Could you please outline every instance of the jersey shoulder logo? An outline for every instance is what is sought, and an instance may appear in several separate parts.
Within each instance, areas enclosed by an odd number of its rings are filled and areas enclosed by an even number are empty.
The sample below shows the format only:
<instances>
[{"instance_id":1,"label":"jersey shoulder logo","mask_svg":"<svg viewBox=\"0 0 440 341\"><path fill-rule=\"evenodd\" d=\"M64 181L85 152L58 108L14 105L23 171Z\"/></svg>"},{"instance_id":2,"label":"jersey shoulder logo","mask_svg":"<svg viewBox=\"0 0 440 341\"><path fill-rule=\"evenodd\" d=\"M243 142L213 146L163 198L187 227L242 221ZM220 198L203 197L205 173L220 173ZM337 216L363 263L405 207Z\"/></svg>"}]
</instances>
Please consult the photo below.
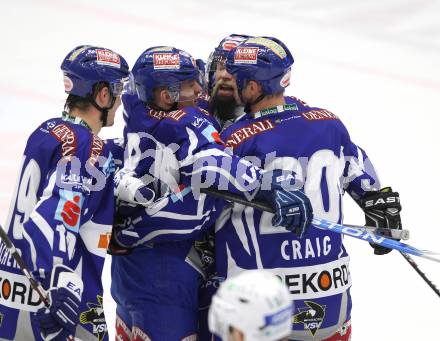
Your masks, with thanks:
<instances>
[{"instance_id":1,"label":"jersey shoulder logo","mask_svg":"<svg viewBox=\"0 0 440 341\"><path fill-rule=\"evenodd\" d=\"M259 134L264 132L275 128L275 125L273 121L269 119L266 119L261 121L257 121L236 130L226 139L226 146L229 147L234 148L236 147L245 141Z\"/></svg>"},{"instance_id":2,"label":"jersey shoulder logo","mask_svg":"<svg viewBox=\"0 0 440 341\"><path fill-rule=\"evenodd\" d=\"M104 145L104 143L102 139L97 136L98 135L93 134L92 137L92 141L89 156L89 160L90 164L94 165L96 162L98 158L102 153Z\"/></svg>"},{"instance_id":3,"label":"jersey shoulder logo","mask_svg":"<svg viewBox=\"0 0 440 341\"><path fill-rule=\"evenodd\" d=\"M216 143L222 145L224 145L224 142L222 141L218 132L210 123L206 128L202 130L202 133L205 138L211 143Z\"/></svg>"},{"instance_id":4,"label":"jersey shoulder logo","mask_svg":"<svg viewBox=\"0 0 440 341\"><path fill-rule=\"evenodd\" d=\"M73 129L71 129L68 125L64 124L59 124L54 127L50 132L52 136L54 136L57 141L61 143L61 148L62 156L67 157L75 155L77 148L77 138L75 133Z\"/></svg>"},{"instance_id":5,"label":"jersey shoulder logo","mask_svg":"<svg viewBox=\"0 0 440 341\"><path fill-rule=\"evenodd\" d=\"M302 115L305 119L310 121L317 120L339 120L339 117L329 111L325 109L313 109L309 111L302 113Z\"/></svg>"},{"instance_id":6,"label":"jersey shoulder logo","mask_svg":"<svg viewBox=\"0 0 440 341\"><path fill-rule=\"evenodd\" d=\"M180 121L180 119L186 115L186 112L182 110L177 110L169 112L162 111L150 110L148 113L149 116L158 120L163 120L161 119L169 118L175 121Z\"/></svg>"}]
</instances>

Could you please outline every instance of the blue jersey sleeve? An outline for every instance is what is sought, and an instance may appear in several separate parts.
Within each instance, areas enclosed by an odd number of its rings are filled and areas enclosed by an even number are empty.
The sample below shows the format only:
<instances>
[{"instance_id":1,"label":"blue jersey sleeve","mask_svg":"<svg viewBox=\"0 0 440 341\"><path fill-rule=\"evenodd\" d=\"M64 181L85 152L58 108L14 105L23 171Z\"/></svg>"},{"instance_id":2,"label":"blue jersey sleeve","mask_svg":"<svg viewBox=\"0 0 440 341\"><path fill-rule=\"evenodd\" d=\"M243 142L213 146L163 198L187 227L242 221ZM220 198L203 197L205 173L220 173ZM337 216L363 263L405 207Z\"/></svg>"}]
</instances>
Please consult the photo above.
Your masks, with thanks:
<instances>
[{"instance_id":1,"label":"blue jersey sleeve","mask_svg":"<svg viewBox=\"0 0 440 341\"><path fill-rule=\"evenodd\" d=\"M34 274L45 283L53 266L57 264L64 264L75 270L86 253L99 257L104 257L113 219L114 202L113 191L114 162L111 154L101 139L89 133L83 134L64 125L63 129L76 138L75 153L66 153L63 149L64 143L60 144L60 159L48 172L43 187L43 191L28 219L23 225L21 243L25 244L20 249L30 251L23 254L25 261L34 270Z\"/></svg>"},{"instance_id":2,"label":"blue jersey sleeve","mask_svg":"<svg viewBox=\"0 0 440 341\"><path fill-rule=\"evenodd\" d=\"M353 199L358 200L359 198L364 196L367 191L379 190L381 185L376 171L371 161L366 153L363 149L352 142L347 131L346 136L346 142L344 146L344 156L345 160L344 177L344 181L343 188Z\"/></svg>"},{"instance_id":3,"label":"blue jersey sleeve","mask_svg":"<svg viewBox=\"0 0 440 341\"><path fill-rule=\"evenodd\" d=\"M229 192L241 195L247 194L252 195L259 188L263 173L261 169L255 166L251 163L232 154L230 150L226 148L218 132L209 120L204 119L204 114L196 108L188 108L186 112L183 110L182 125L172 125L169 129L173 128L173 134L178 137L178 146L176 153L180 174L185 185L190 186L194 189L210 187Z\"/></svg>"},{"instance_id":4,"label":"blue jersey sleeve","mask_svg":"<svg viewBox=\"0 0 440 341\"><path fill-rule=\"evenodd\" d=\"M201 194L198 200L195 200L189 188L183 190L178 194L174 194L162 198L147 208L140 206L131 209L122 223L122 228L115 231L117 241L122 246L130 248L150 243L156 243L187 240L195 240L205 231L214 225L217 218L220 214L224 205L224 201Z\"/></svg>"}]
</instances>

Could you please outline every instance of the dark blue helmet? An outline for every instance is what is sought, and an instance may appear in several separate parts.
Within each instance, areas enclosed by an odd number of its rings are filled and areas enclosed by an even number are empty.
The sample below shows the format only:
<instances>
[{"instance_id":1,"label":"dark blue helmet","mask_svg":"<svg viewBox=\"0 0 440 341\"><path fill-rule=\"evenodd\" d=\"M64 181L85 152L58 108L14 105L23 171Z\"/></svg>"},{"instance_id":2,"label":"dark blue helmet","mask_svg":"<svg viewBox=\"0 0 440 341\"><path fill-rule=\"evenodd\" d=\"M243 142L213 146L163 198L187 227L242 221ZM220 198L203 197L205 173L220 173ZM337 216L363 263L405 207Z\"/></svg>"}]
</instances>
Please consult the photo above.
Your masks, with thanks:
<instances>
[{"instance_id":1,"label":"dark blue helmet","mask_svg":"<svg viewBox=\"0 0 440 341\"><path fill-rule=\"evenodd\" d=\"M158 46L147 49L143 52L137 60L132 70L133 79L135 84L136 91L140 100L147 103L152 102L154 98L153 93L154 89L160 87L167 87L174 101L178 101L180 89L180 84L184 81L193 79L198 80L199 72L195 59L185 51L172 47L162 46Z\"/></svg>"},{"instance_id":2,"label":"dark blue helmet","mask_svg":"<svg viewBox=\"0 0 440 341\"><path fill-rule=\"evenodd\" d=\"M114 96L121 94L124 80L129 76L129 68L127 63L122 56L108 49L87 45L83 45L75 48L66 56L61 65L61 69L64 74L64 84L66 93L86 98L92 96L93 92L93 87L96 83L103 82L108 82Z\"/></svg>"},{"instance_id":3,"label":"dark blue helmet","mask_svg":"<svg viewBox=\"0 0 440 341\"><path fill-rule=\"evenodd\" d=\"M283 91L290 84L290 76L291 66L294 60L289 50L280 40L270 37L257 37L249 39L229 52L227 57L226 66L227 71L236 78L238 90L241 92L245 86L247 81L252 80L256 81L261 84L263 93L267 95L278 93Z\"/></svg>"},{"instance_id":4,"label":"dark blue helmet","mask_svg":"<svg viewBox=\"0 0 440 341\"><path fill-rule=\"evenodd\" d=\"M206 81L208 88L208 93L210 94L212 90L215 83L215 74L217 67L217 63L225 62L228 54L232 49L236 47L242 43L247 39L252 37L247 35L231 34L223 39L215 49L210 55L207 62L206 69Z\"/></svg>"}]
</instances>

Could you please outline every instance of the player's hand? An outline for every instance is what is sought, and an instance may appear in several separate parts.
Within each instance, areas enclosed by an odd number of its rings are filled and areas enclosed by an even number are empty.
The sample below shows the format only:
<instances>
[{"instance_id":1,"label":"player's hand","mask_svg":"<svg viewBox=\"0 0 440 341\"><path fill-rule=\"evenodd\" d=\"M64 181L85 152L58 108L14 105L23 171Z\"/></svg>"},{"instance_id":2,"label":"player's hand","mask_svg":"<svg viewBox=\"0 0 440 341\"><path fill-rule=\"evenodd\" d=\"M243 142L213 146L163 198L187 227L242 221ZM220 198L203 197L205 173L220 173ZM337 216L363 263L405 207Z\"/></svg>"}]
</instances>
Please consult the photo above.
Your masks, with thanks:
<instances>
[{"instance_id":1,"label":"player's hand","mask_svg":"<svg viewBox=\"0 0 440 341\"><path fill-rule=\"evenodd\" d=\"M306 195L300 190L295 190L293 186L295 181L294 173L284 173L280 170L276 170L268 174L272 175L271 191L263 190L260 192L266 200L270 202L275 212L272 221L272 226L282 226L296 234L298 238L302 238L311 224L313 217L313 210L310 202Z\"/></svg>"},{"instance_id":2,"label":"player's hand","mask_svg":"<svg viewBox=\"0 0 440 341\"><path fill-rule=\"evenodd\" d=\"M50 306L40 309L35 314L38 327L39 326L41 334L44 340L49 341L60 341L73 340L75 333L76 326L79 322L79 306L81 301L81 297L83 289L83 283L79 275L69 268L62 265L58 265L54 267L51 280L52 286L49 291Z\"/></svg>"},{"instance_id":3,"label":"player's hand","mask_svg":"<svg viewBox=\"0 0 440 341\"><path fill-rule=\"evenodd\" d=\"M379 228L398 229L402 229L400 214L401 208L399 193L392 191L391 187L387 187L377 191L368 192L358 201L365 214L367 226L374 226ZM374 249L374 254L379 255L383 255L391 252L391 249L371 243L370 244Z\"/></svg>"},{"instance_id":4,"label":"player's hand","mask_svg":"<svg viewBox=\"0 0 440 341\"><path fill-rule=\"evenodd\" d=\"M130 174L119 171L115 176L115 195L118 200L134 205L142 205L146 207L151 204L154 200L155 196L155 192L146 185L141 180Z\"/></svg>"}]
</instances>

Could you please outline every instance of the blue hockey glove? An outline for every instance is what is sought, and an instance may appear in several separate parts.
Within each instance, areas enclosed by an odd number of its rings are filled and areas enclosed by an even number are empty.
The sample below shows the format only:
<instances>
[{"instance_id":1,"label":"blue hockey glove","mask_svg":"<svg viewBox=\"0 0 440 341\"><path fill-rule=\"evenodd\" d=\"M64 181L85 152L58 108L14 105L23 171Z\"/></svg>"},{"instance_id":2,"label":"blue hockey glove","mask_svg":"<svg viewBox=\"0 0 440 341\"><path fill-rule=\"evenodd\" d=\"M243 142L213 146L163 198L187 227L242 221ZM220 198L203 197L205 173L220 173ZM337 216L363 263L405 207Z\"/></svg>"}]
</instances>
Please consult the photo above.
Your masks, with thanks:
<instances>
[{"instance_id":1,"label":"blue hockey glove","mask_svg":"<svg viewBox=\"0 0 440 341\"><path fill-rule=\"evenodd\" d=\"M313 218L313 212L311 204L306 195L300 190L293 189L295 179L293 172L283 172L280 170L276 170L271 172L266 173L264 177L271 176L271 190L261 190L258 195L263 197L266 201L270 202L275 212L272 221L272 226L282 226L296 234L298 238L302 238L310 225Z\"/></svg>"},{"instance_id":2,"label":"blue hockey glove","mask_svg":"<svg viewBox=\"0 0 440 341\"><path fill-rule=\"evenodd\" d=\"M44 340L49 341L65 341L74 337L76 326L79 322L79 307L83 290L83 283L80 277L71 269L63 265L56 265L52 271L51 282L51 287L49 290L50 306L38 310L35 314L37 322Z\"/></svg>"}]
</instances>

